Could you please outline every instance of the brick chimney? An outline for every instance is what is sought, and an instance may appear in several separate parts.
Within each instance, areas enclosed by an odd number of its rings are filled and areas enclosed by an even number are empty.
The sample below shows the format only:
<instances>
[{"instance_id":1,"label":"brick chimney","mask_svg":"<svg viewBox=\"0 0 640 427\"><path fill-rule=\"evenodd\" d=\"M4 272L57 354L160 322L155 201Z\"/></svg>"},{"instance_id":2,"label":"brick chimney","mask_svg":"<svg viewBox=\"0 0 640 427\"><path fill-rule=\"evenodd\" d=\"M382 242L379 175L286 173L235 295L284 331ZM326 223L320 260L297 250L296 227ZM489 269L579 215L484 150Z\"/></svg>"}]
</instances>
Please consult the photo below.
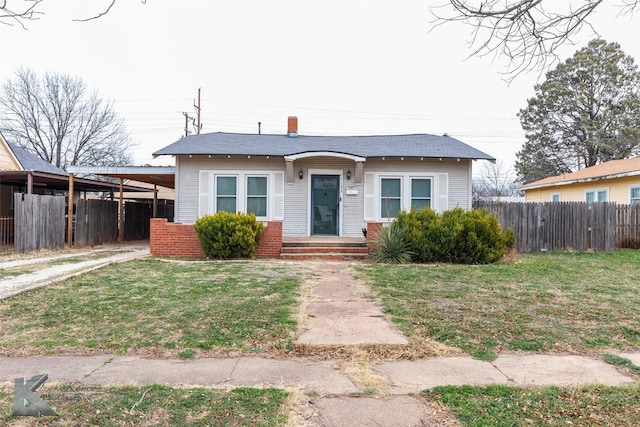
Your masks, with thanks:
<instances>
[{"instance_id":1,"label":"brick chimney","mask_svg":"<svg viewBox=\"0 0 640 427\"><path fill-rule=\"evenodd\" d=\"M292 137L297 137L298 135L298 121L297 117L293 116L289 116L288 119L288 125L287 136Z\"/></svg>"}]
</instances>

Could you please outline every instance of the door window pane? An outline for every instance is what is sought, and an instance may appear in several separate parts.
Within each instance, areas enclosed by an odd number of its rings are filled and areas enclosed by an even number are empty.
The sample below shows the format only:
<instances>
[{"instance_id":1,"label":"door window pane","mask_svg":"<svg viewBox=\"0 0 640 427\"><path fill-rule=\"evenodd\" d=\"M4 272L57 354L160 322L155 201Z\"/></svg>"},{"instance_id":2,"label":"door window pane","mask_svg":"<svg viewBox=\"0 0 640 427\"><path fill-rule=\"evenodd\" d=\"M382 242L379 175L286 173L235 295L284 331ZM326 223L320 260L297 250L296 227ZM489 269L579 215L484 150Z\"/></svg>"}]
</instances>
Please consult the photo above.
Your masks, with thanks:
<instances>
[{"instance_id":1,"label":"door window pane","mask_svg":"<svg viewBox=\"0 0 640 427\"><path fill-rule=\"evenodd\" d=\"M267 177L247 177L247 213L252 213L259 217L267 217Z\"/></svg>"},{"instance_id":2,"label":"door window pane","mask_svg":"<svg viewBox=\"0 0 640 427\"><path fill-rule=\"evenodd\" d=\"M412 179L411 186L411 204L412 208L419 210L425 207L430 207L431 197L431 179Z\"/></svg>"},{"instance_id":3,"label":"door window pane","mask_svg":"<svg viewBox=\"0 0 640 427\"><path fill-rule=\"evenodd\" d=\"M236 197L236 177L216 177L216 211L226 211L232 213L237 212Z\"/></svg>"},{"instance_id":4,"label":"door window pane","mask_svg":"<svg viewBox=\"0 0 640 427\"><path fill-rule=\"evenodd\" d=\"M390 218L395 217L400 210L401 206L401 179L397 178L386 178L381 180L381 210L380 214L382 218Z\"/></svg>"}]
</instances>

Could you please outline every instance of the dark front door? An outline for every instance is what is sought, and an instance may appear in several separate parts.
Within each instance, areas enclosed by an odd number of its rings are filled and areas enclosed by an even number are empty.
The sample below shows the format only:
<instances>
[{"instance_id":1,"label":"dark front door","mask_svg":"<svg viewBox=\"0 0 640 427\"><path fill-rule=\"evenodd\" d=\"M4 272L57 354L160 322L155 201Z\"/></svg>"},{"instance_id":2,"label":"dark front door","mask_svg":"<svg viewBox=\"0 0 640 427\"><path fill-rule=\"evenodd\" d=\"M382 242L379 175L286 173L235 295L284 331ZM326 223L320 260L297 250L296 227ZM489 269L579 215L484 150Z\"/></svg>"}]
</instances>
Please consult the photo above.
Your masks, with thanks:
<instances>
[{"instance_id":1,"label":"dark front door","mask_svg":"<svg viewBox=\"0 0 640 427\"><path fill-rule=\"evenodd\" d=\"M337 175L312 175L311 180L311 219L312 225L311 234L316 235L338 235L339 203L339 187L340 177Z\"/></svg>"}]
</instances>

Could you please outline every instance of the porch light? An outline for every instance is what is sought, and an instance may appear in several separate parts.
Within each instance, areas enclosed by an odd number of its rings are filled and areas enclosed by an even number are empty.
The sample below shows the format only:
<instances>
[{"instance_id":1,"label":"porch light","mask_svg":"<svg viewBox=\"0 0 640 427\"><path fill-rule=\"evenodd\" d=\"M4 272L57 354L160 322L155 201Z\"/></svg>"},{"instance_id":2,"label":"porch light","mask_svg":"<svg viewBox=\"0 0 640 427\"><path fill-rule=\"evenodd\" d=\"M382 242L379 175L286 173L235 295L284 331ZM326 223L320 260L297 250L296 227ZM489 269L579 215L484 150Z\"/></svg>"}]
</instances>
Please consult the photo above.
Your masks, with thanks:
<instances>
[{"instance_id":1,"label":"porch light","mask_svg":"<svg viewBox=\"0 0 640 427\"><path fill-rule=\"evenodd\" d=\"M349 169L346 174L347 181L348 180L352 179L351 178L351 172Z\"/></svg>"},{"instance_id":2,"label":"porch light","mask_svg":"<svg viewBox=\"0 0 640 427\"><path fill-rule=\"evenodd\" d=\"M299 174L299 179L302 180L303 178L303 171L301 168L299 172L298 176Z\"/></svg>"}]
</instances>

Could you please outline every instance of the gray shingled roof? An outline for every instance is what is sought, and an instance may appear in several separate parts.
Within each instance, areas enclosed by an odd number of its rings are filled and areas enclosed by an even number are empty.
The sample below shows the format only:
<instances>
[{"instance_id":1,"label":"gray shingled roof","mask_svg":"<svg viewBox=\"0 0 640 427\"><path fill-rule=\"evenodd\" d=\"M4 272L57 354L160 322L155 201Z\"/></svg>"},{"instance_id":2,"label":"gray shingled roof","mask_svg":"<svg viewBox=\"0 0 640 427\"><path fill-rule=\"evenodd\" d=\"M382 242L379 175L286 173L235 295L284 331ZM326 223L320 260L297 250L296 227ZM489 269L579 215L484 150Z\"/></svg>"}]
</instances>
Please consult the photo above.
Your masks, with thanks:
<instances>
[{"instance_id":1,"label":"gray shingled roof","mask_svg":"<svg viewBox=\"0 0 640 427\"><path fill-rule=\"evenodd\" d=\"M69 175L63 170L56 167L24 149L12 143L6 142L25 171L28 170L53 174L65 176Z\"/></svg>"},{"instance_id":2,"label":"gray shingled roof","mask_svg":"<svg viewBox=\"0 0 640 427\"><path fill-rule=\"evenodd\" d=\"M242 134L217 132L184 137L176 142L153 153L154 156L169 155L259 155L284 156L310 152L332 152L364 157L418 157L477 159L495 160L495 158L452 137L424 134L402 135L356 136L302 136L291 137L284 135Z\"/></svg>"}]
</instances>

